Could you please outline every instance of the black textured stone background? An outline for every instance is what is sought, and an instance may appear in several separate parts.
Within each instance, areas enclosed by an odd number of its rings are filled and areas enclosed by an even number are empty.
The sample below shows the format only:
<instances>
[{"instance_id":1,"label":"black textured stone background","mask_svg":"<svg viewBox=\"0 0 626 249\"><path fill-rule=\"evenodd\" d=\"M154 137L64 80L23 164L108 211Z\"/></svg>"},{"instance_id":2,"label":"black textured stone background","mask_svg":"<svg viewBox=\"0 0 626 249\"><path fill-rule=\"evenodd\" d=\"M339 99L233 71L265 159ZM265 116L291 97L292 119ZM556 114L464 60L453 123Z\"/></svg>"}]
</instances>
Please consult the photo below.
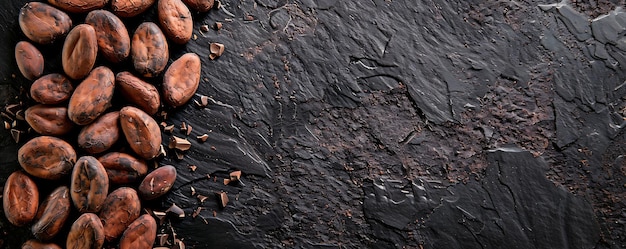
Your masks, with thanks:
<instances>
[{"instance_id":1,"label":"black textured stone background","mask_svg":"<svg viewBox=\"0 0 626 249\"><path fill-rule=\"evenodd\" d=\"M183 121L193 126L192 147L181 161L169 156L158 163L175 165L179 176L170 194L145 206L162 210L175 203L186 211L185 219L171 219L162 229L176 232L190 248L626 248L626 133L626 16L624 0L519 1L425 0L221 0L223 8L211 10L208 14L194 14L196 38L185 46L171 46L172 60L189 51L200 55L203 62L201 84L196 95L210 96L213 102L206 108L198 108L191 104L169 112L167 123L179 125ZM29 102L20 91L31 84L21 76L14 62L13 46L24 38L17 24L17 12L26 1L11 0L2 6L0 30L0 103ZM0 182L18 168L16 146L5 129L0 132ZM0 238L6 248L16 248L30 236L27 228L14 228L2 218ZM59 53L62 42L40 47L47 59L46 72L61 72ZM209 42L222 42L226 48L224 55L213 61L208 58ZM241 183L225 186L221 181L233 170L243 171ZM155 7L144 15L128 20L130 32L143 20L154 20ZM225 191L231 200L226 208L219 208L214 192ZM224 23L223 29L200 32L200 24L213 25L217 20ZM202 203L191 195L191 187L210 198ZM197 143L194 138L203 133L210 134L207 143ZM112 67L115 71L130 70L128 62ZM196 218L190 214L199 207L203 209ZM85 16L74 16L77 23ZM187 167L198 166L192 173Z\"/></svg>"}]
</instances>

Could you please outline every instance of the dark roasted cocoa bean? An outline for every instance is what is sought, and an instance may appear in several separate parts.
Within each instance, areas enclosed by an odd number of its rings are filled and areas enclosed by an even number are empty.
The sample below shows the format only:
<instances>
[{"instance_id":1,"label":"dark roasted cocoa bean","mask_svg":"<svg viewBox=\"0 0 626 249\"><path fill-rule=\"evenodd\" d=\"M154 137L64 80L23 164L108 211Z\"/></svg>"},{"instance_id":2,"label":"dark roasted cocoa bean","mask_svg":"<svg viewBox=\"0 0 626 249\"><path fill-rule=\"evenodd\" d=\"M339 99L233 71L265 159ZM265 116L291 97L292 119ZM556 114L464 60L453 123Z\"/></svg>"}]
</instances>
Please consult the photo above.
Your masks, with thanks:
<instances>
[{"instance_id":1,"label":"dark roasted cocoa bean","mask_svg":"<svg viewBox=\"0 0 626 249\"><path fill-rule=\"evenodd\" d=\"M29 107L25 112L25 119L32 129L36 132L42 135L50 135L59 136L68 133L75 126L69 119L67 113L67 108L62 106L51 106L39 104Z\"/></svg>"},{"instance_id":2,"label":"dark roasted cocoa bean","mask_svg":"<svg viewBox=\"0 0 626 249\"><path fill-rule=\"evenodd\" d=\"M145 200L152 200L157 198L165 194L170 190L174 183L177 175L174 167L170 165L166 165L158 168L153 171L147 175L141 183L138 188L138 193L141 198Z\"/></svg>"}]
</instances>

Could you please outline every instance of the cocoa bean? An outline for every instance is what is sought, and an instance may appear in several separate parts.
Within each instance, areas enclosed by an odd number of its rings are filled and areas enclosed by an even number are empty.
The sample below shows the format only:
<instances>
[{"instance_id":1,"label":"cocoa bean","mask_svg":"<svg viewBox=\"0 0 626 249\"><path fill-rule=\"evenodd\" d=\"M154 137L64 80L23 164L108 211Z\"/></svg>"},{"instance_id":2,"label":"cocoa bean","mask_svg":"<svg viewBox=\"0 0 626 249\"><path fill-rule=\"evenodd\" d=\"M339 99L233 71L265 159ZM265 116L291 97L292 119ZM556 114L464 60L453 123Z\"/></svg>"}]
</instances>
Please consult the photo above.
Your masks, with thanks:
<instances>
[{"instance_id":1,"label":"cocoa bean","mask_svg":"<svg viewBox=\"0 0 626 249\"><path fill-rule=\"evenodd\" d=\"M143 22L136 30L133 36L131 46L131 55L133 62L134 68L138 71L141 76L148 77L154 77L161 73L166 67L169 56L168 45L165 37L159 27L155 24L151 22Z\"/></svg>"},{"instance_id":2,"label":"cocoa bean","mask_svg":"<svg viewBox=\"0 0 626 249\"><path fill-rule=\"evenodd\" d=\"M39 192L35 183L28 175L21 171L15 171L10 175L5 183L2 197L4 213L8 221L12 224L18 226L23 226L31 222L35 217L37 213L39 197Z\"/></svg>"},{"instance_id":3,"label":"cocoa bean","mask_svg":"<svg viewBox=\"0 0 626 249\"><path fill-rule=\"evenodd\" d=\"M126 187L122 187L111 192L105 201L99 216L102 221L105 239L108 241L116 240L124 231L134 220L138 218L141 210L141 204L136 192L134 189Z\"/></svg>"},{"instance_id":4,"label":"cocoa bean","mask_svg":"<svg viewBox=\"0 0 626 249\"><path fill-rule=\"evenodd\" d=\"M128 57L130 53L130 38L127 30L123 22L111 12L104 10L94 10L89 13L84 22L94 27L96 33L99 52L109 61L115 63L119 63Z\"/></svg>"},{"instance_id":5,"label":"cocoa bean","mask_svg":"<svg viewBox=\"0 0 626 249\"><path fill-rule=\"evenodd\" d=\"M65 185L57 188L51 193L48 196L39 207L36 219L36 221L31 228L33 235L38 239L44 241L50 240L55 237L64 225L70 213L71 204L70 201L69 190Z\"/></svg>"},{"instance_id":6,"label":"cocoa bean","mask_svg":"<svg viewBox=\"0 0 626 249\"><path fill-rule=\"evenodd\" d=\"M119 246L120 249L152 248L152 247L156 238L157 224L154 218L148 214L144 214L131 223L128 227L123 233L120 239Z\"/></svg>"},{"instance_id":7,"label":"cocoa bean","mask_svg":"<svg viewBox=\"0 0 626 249\"><path fill-rule=\"evenodd\" d=\"M70 144L58 138L47 136L42 136L31 139L18 150L18 162L25 171L31 175L43 179L56 180L70 173L76 161L76 153Z\"/></svg>"},{"instance_id":8,"label":"cocoa bean","mask_svg":"<svg viewBox=\"0 0 626 249\"><path fill-rule=\"evenodd\" d=\"M25 112L25 119L32 129L36 132L42 135L50 135L59 136L68 133L75 125L69 120L66 107L60 106L51 106L38 104L28 108Z\"/></svg>"},{"instance_id":9,"label":"cocoa bean","mask_svg":"<svg viewBox=\"0 0 626 249\"><path fill-rule=\"evenodd\" d=\"M75 89L70 99L68 107L68 117L75 123L81 125L86 125L92 122L97 118L109 107L110 107L114 92L114 83L115 81L113 72L108 67L101 66L94 69Z\"/></svg>"},{"instance_id":10,"label":"cocoa bean","mask_svg":"<svg viewBox=\"0 0 626 249\"><path fill-rule=\"evenodd\" d=\"M121 72L116 75L116 85L119 87L120 91L126 100L135 105L150 115L153 115L157 112L160 105L160 98L158 90L152 85L134 76L128 72Z\"/></svg>"},{"instance_id":11,"label":"cocoa bean","mask_svg":"<svg viewBox=\"0 0 626 249\"><path fill-rule=\"evenodd\" d=\"M100 162L95 158L91 156L82 156L77 161L72 172L71 183L70 187L71 191L70 195L73 203L79 212L99 212L108 194L109 182L108 177L104 168Z\"/></svg>"},{"instance_id":12,"label":"cocoa bean","mask_svg":"<svg viewBox=\"0 0 626 249\"><path fill-rule=\"evenodd\" d=\"M186 44L191 38L193 30L193 23L191 13L186 5L180 0L159 0L157 8L159 21L164 32L169 39L178 44Z\"/></svg>"},{"instance_id":13,"label":"cocoa bean","mask_svg":"<svg viewBox=\"0 0 626 249\"><path fill-rule=\"evenodd\" d=\"M43 56L39 50L34 46L30 43L26 41L21 41L16 44L15 50L15 58L19 69L22 74L26 79L30 80L34 80L41 76L43 72L44 68L44 60Z\"/></svg>"},{"instance_id":14,"label":"cocoa bean","mask_svg":"<svg viewBox=\"0 0 626 249\"><path fill-rule=\"evenodd\" d=\"M30 90L30 94L32 99L42 104L48 104L50 105L59 104L69 99L74 89L69 79L61 74L54 73L45 75L38 79L31 85Z\"/></svg>"},{"instance_id":15,"label":"cocoa bean","mask_svg":"<svg viewBox=\"0 0 626 249\"><path fill-rule=\"evenodd\" d=\"M182 106L190 100L198 89L201 73L201 62L199 57L194 53L187 53L172 63L165 73L163 80L163 96L166 103L174 107Z\"/></svg>"},{"instance_id":16,"label":"cocoa bean","mask_svg":"<svg viewBox=\"0 0 626 249\"><path fill-rule=\"evenodd\" d=\"M156 0L111 0L111 8L113 12L116 15L120 17L133 17L142 13L147 9L154 4Z\"/></svg>"},{"instance_id":17,"label":"cocoa bean","mask_svg":"<svg viewBox=\"0 0 626 249\"><path fill-rule=\"evenodd\" d=\"M102 248L104 241L104 232L103 225L101 221L97 215L93 213L84 213L73 223L67 236L66 245L66 249L98 249Z\"/></svg>"},{"instance_id":18,"label":"cocoa bean","mask_svg":"<svg viewBox=\"0 0 626 249\"><path fill-rule=\"evenodd\" d=\"M72 24L70 17L62 11L47 4L39 2L29 2L21 8L18 21L22 31L30 40L40 44L49 44L66 34L70 31Z\"/></svg>"},{"instance_id":19,"label":"cocoa bean","mask_svg":"<svg viewBox=\"0 0 626 249\"><path fill-rule=\"evenodd\" d=\"M105 114L99 117L92 123L82 128L78 136L78 146L82 149L92 154L96 154L101 153L107 150L116 143L119 138L121 131L119 125L119 112L116 111Z\"/></svg>"},{"instance_id":20,"label":"cocoa bean","mask_svg":"<svg viewBox=\"0 0 626 249\"><path fill-rule=\"evenodd\" d=\"M145 200L152 200L157 198L165 194L170 190L174 183L177 175L174 167L170 165L166 165L158 168L153 171L147 175L141 183L138 188L138 193L141 198Z\"/></svg>"},{"instance_id":21,"label":"cocoa bean","mask_svg":"<svg viewBox=\"0 0 626 249\"><path fill-rule=\"evenodd\" d=\"M138 181L147 174L148 167L145 161L134 157L128 154L120 152L112 152L104 155L98 159L102 164L106 171L109 178L109 182L113 184L127 184L134 183Z\"/></svg>"},{"instance_id":22,"label":"cocoa bean","mask_svg":"<svg viewBox=\"0 0 626 249\"><path fill-rule=\"evenodd\" d=\"M135 107L126 106L120 110L120 122L122 130L132 150L138 155L144 159L148 160L152 159L158 155L161 144L161 134L159 126L153 118L143 111Z\"/></svg>"},{"instance_id":23,"label":"cocoa bean","mask_svg":"<svg viewBox=\"0 0 626 249\"><path fill-rule=\"evenodd\" d=\"M87 24L80 24L71 30L65 40L62 51L62 66L64 71L67 76L73 79L81 79L88 75L95 63L97 55L98 47L95 29L91 26Z\"/></svg>"}]
</instances>

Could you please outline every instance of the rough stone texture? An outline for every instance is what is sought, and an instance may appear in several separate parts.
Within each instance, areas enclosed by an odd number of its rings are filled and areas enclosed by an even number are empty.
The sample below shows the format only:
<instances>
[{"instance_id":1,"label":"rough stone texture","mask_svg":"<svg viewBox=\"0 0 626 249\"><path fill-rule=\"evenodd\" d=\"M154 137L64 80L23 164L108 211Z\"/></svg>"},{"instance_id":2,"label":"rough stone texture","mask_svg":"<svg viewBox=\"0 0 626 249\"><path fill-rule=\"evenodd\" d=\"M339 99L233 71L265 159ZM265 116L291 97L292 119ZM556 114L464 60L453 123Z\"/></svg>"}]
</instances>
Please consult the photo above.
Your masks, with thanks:
<instances>
[{"instance_id":1,"label":"rough stone texture","mask_svg":"<svg viewBox=\"0 0 626 249\"><path fill-rule=\"evenodd\" d=\"M208 108L198 108L191 104L171 111L167 122L178 127L182 121L192 125L192 146L181 162L170 155L160 162L177 166L179 177L170 194L148 205L164 209L174 202L189 214L198 207L203 208L198 217L171 221L172 226L189 248L225 247L246 248L494 248L505 246L515 248L626 248L623 217L626 177L626 135L622 129L626 123L626 57L624 29L624 1L574 1L570 4L547 1L375 0L371 1L293 0L222 0L223 9L213 9L207 14L194 14L196 39L185 46L172 46L171 59L191 51L199 54L203 61L202 76L198 94L213 98ZM9 35L0 45L0 50L11 55L14 44L23 38L17 26L17 13L22 4L13 0L1 14L0 30ZM20 87L30 84L21 78L12 58L0 58L3 101L12 102ZM8 139L2 139L0 166L3 179L16 167L15 148ZM227 51L215 61L208 58L210 42L224 43ZM221 182L233 170L243 171L241 182L227 186ZM47 72L60 71L53 53L45 52ZM231 200L225 209L218 206L216 193L224 190ZM200 31L200 24L213 25L217 20L225 24L221 30ZM191 187L208 198L204 203L191 196ZM210 134L205 144L195 141L195 135ZM116 72L133 67L123 63L112 69ZM15 231L4 222L1 230ZM144 17L155 16L153 7ZM185 137L177 128L174 135ZM3 129L0 138L8 138Z\"/></svg>"}]
</instances>

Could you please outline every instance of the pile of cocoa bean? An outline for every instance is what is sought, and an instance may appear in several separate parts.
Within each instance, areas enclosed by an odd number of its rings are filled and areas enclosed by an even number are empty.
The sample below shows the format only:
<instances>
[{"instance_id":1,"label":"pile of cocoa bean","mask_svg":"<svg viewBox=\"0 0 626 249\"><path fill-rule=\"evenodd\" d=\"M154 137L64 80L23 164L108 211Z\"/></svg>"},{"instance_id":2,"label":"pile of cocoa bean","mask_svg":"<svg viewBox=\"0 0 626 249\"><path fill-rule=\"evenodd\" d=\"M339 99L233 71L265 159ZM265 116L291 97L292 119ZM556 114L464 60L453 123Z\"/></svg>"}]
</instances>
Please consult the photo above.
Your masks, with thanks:
<instances>
[{"instance_id":1,"label":"pile of cocoa bean","mask_svg":"<svg viewBox=\"0 0 626 249\"><path fill-rule=\"evenodd\" d=\"M166 107L173 109L185 105L194 95L199 86L201 74L201 59L194 53L185 54L168 65L170 50L168 42L184 45L192 38L193 24L191 11L206 12L215 6L213 0L50 0L46 2L31 2L22 7L19 14L19 26L26 39L15 46L15 56L18 67L23 76L32 82L29 91L30 100L36 103L23 112L23 118L35 135L21 146L18 152L18 161L22 169L11 174L5 183L2 197L4 213L9 222L17 226L30 226L35 239L27 241L21 248L61 248L50 241L65 241L66 248L152 248L157 235L157 220L141 203L159 198L169 191L176 179L176 168L170 165L160 166L157 160L163 152L161 129L156 120L158 112ZM61 54L62 71L44 75L44 59L38 47L55 43L63 43ZM123 19L139 15L155 5L159 22L142 22L131 35L127 29ZM40 196L37 184L40 180L57 186L48 196ZM114 73L107 65L115 65L128 60L132 61L132 68ZM83 23L75 25L69 15L80 16L86 14ZM113 99L121 99L122 105L113 105ZM71 220L71 212L78 213L78 218ZM218 53L224 52L221 43Z\"/></svg>"}]
</instances>

